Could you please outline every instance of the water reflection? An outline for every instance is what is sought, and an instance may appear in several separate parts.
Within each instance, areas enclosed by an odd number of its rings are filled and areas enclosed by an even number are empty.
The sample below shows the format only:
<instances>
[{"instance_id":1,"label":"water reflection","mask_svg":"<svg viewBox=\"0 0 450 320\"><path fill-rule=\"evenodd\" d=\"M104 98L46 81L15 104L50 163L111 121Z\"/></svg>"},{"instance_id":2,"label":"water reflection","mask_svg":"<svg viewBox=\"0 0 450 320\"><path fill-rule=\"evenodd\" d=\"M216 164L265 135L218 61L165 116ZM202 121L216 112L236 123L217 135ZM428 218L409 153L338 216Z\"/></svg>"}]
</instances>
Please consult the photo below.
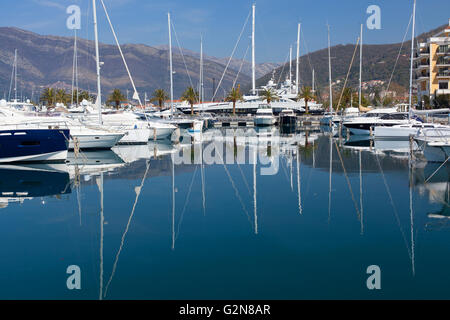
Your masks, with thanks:
<instances>
[{"instance_id":1,"label":"water reflection","mask_svg":"<svg viewBox=\"0 0 450 320\"><path fill-rule=\"evenodd\" d=\"M367 267L366 263L383 262L402 282L387 297L421 296L419 288L411 293L401 288L412 280L398 275L403 272L416 277L430 276L427 259L437 259L434 247L437 239L424 237L418 239L421 231L438 232L446 227L449 220L449 187L450 167L428 164L419 157L409 157L410 142L372 141L362 137L336 138L332 132L280 132L274 128L260 130L239 128L209 131L184 137L178 145L167 142L152 142L144 146L119 146L110 151L87 152L70 155L65 165L27 166L0 166L0 183L3 214L1 224L13 228L16 222L5 218L15 207L7 204L28 200L28 206L17 210L36 210L35 198L41 200L57 196L62 200L48 207L48 214L57 214L58 210L72 209L76 214L72 219L61 221L50 227L49 231L68 225L77 227L71 235L72 240L62 239L55 246L68 251L86 273L85 290L78 296L57 289L52 298L114 299L119 298L238 298L255 297L262 298L369 297L362 288L362 274L340 276L336 271L326 269L324 265L335 265L344 270ZM345 282L353 291L340 291L332 286L321 291L314 289L313 281L329 273L342 286ZM89 244L76 260L71 241ZM253 275L254 269L265 279L264 288L254 289L259 281ZM36 220L21 221L25 231L32 228ZM210 289L212 279L218 279L222 291ZM431 248L425 253L416 254L417 242L423 248ZM36 260L48 251L42 248L33 254ZM44 235L37 233L32 240L39 245ZM450 266L450 259L442 262L442 270ZM309 289L305 292L297 292L300 284ZM7 289L2 289L0 297L8 297ZM19 288L26 283L8 283ZM247 294L237 293L234 288L240 288ZM39 298L41 294L34 292L30 297ZM193 281L198 289L190 291ZM0 251L0 257L4 259L6 252ZM446 240L450 235L438 234ZM5 242L10 235L3 234Z\"/></svg>"}]
</instances>

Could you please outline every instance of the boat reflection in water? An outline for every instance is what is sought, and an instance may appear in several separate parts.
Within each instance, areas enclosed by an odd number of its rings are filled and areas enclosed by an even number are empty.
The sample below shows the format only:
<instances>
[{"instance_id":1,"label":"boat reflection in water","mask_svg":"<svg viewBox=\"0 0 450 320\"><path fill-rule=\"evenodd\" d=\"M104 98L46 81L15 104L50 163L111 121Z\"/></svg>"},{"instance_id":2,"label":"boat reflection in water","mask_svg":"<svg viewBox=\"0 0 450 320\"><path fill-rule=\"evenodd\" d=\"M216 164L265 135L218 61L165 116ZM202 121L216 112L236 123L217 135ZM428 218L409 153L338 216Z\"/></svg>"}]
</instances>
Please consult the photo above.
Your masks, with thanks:
<instances>
[{"instance_id":1,"label":"boat reflection in water","mask_svg":"<svg viewBox=\"0 0 450 320\"><path fill-rule=\"evenodd\" d=\"M450 259L439 250L450 238L450 234L440 231L449 221L448 203L450 167L426 163L420 156L409 157L409 143L373 141L352 136L348 139L334 137L334 132L302 131L282 133L275 127L262 128L223 128L187 135L177 144L166 141L151 142L147 145L116 147L109 151L70 153L67 164L47 167L0 167L1 198L14 200L67 194L62 200L45 208L50 216L66 212L69 218L48 224L44 230L36 229L41 217L35 216L18 222L11 218L15 206L4 207L0 216L0 227L17 231L13 234L2 232L3 240L18 250L0 250L0 258L12 265L5 272L19 278L28 279L20 265L37 261L45 266L45 272L38 269L33 275L48 286L45 297L40 290L27 291L28 281L20 282L2 278L0 297L10 296L11 292L4 288L16 288L13 298L116 299L200 299L255 298L260 299L343 298L372 298L365 286L367 265L380 263L395 277L394 291L384 290L384 298L422 297L432 289L447 297L450 280L442 280L450 267ZM61 278L49 278L48 274L64 273L68 263L79 265L83 273L83 291L61 290ZM24 210L33 211L34 202L26 201ZM316 287L325 278L330 285ZM53 244L50 250L46 240L50 237ZM27 239L24 248L17 239ZM25 257L22 253L25 248L31 253ZM71 231L61 236L61 229Z\"/></svg>"},{"instance_id":2,"label":"boat reflection in water","mask_svg":"<svg viewBox=\"0 0 450 320\"><path fill-rule=\"evenodd\" d=\"M0 205L3 209L11 202L22 202L27 199L55 196L59 196L71 193L70 178L65 165L57 164L41 164L27 165L0 165Z\"/></svg>"}]
</instances>

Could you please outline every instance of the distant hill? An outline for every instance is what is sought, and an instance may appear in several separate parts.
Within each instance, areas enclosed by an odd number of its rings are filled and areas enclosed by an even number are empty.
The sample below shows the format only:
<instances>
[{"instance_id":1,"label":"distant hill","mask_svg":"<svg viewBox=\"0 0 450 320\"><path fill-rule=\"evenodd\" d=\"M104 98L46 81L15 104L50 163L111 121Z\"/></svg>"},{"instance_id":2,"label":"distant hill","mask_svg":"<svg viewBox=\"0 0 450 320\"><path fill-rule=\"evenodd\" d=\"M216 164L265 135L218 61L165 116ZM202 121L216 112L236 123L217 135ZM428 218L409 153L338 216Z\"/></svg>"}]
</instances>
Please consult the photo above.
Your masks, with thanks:
<instances>
[{"instance_id":1,"label":"distant hill","mask_svg":"<svg viewBox=\"0 0 450 320\"><path fill-rule=\"evenodd\" d=\"M72 82L73 38L68 37L46 36L15 28L2 27L0 33L0 97L7 96L9 91L12 67L14 56L14 50L18 48L18 76L19 80L18 95L22 92L24 96L31 97L32 87L38 95L43 87L49 86L70 88ZM139 92L143 96L146 91L150 95L156 88L163 88L168 91L170 86L169 73L168 50L139 44L124 44L122 48ZM104 95L108 94L113 88L118 88L124 91L130 89L130 98L132 88L118 50L115 45L100 44L100 51L101 59L104 63L102 70L102 83ZM193 85L197 88L199 76L199 59L191 55L185 55L185 59L188 73L178 50L174 50L173 58L174 72L174 94L177 99L190 84L189 75ZM79 67L79 82L81 89L96 91L95 54L93 41L79 39L78 45ZM205 97L210 99L213 89L213 80L217 85L226 66L217 59L205 59L204 68ZM222 88L228 91L236 77L237 71L230 68L224 78ZM237 82L244 85L251 82L251 78L242 71ZM219 90L218 97L223 97L223 90Z\"/></svg>"},{"instance_id":2,"label":"distant hill","mask_svg":"<svg viewBox=\"0 0 450 320\"><path fill-rule=\"evenodd\" d=\"M396 43L394 44L372 45L363 45L363 81L378 80L389 81L392 72L402 43ZM312 80L312 67L315 71L315 81L318 89L328 87L328 47L311 53L300 58L300 85L311 86ZM332 75L333 81L341 80L345 80L355 48L355 44L331 46L332 66ZM409 87L410 53L411 41L407 41L403 44L403 48L392 81L406 88ZM359 78L359 47L349 76L349 85L354 87L358 86ZM285 80L289 72L289 61L286 65L279 67L275 70L275 79ZM416 41L420 42L442 30L446 26L442 26L416 37ZM272 76L272 72L270 72L257 80L257 86L265 85L269 81ZM296 62L294 59L293 64L293 79L295 79L295 70ZM248 85L245 89L251 89Z\"/></svg>"}]
</instances>

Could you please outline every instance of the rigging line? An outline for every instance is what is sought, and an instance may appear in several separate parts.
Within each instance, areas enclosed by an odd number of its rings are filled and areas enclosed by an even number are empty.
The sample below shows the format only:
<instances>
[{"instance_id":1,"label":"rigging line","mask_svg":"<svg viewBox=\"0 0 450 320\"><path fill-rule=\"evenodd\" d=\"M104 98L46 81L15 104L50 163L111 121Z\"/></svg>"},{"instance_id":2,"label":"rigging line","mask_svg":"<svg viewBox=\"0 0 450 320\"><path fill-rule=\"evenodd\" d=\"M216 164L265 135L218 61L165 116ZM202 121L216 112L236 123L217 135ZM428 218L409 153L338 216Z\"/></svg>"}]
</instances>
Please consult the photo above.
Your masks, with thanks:
<instances>
[{"instance_id":1,"label":"rigging line","mask_svg":"<svg viewBox=\"0 0 450 320\"><path fill-rule=\"evenodd\" d=\"M334 141L338 155L343 169L345 178L350 192L351 194L352 200L354 204L355 209L357 213L358 220L360 221L361 217L358 207L351 185L346 169L344 165L343 159L339 149L336 141Z\"/></svg>"},{"instance_id":2,"label":"rigging line","mask_svg":"<svg viewBox=\"0 0 450 320\"><path fill-rule=\"evenodd\" d=\"M135 210L143 188L149 171L150 165L150 161L147 161L146 171L145 172L142 180L140 185L137 189L136 196L132 209L131 213L128 220L127 224L121 239L121 243L115 259L113 267L110 278L109 279L105 288L104 297L106 297L109 286L115 274L119 257L123 248L124 242L130 226L132 220L134 216Z\"/></svg>"},{"instance_id":3,"label":"rigging line","mask_svg":"<svg viewBox=\"0 0 450 320\"><path fill-rule=\"evenodd\" d=\"M428 181L430 180L434 177L441 168L449 161L450 157L447 157L447 158L435 172L424 182L426 183L430 182Z\"/></svg>"},{"instance_id":4,"label":"rigging line","mask_svg":"<svg viewBox=\"0 0 450 320\"><path fill-rule=\"evenodd\" d=\"M192 88L194 88L193 83L188 70L184 55L179 41L178 38L175 27L172 21L171 23L172 27L174 32L175 38L178 45L179 50L182 57L183 62L185 67L185 70L189 79L190 84Z\"/></svg>"},{"instance_id":5,"label":"rigging line","mask_svg":"<svg viewBox=\"0 0 450 320\"><path fill-rule=\"evenodd\" d=\"M404 43L406 39L412 19L412 15L411 14L410 19L407 27L402 41L401 46L398 53L396 61L394 65L394 67L390 77L386 91L389 91L390 86L396 69L396 67L398 63Z\"/></svg>"},{"instance_id":6,"label":"rigging line","mask_svg":"<svg viewBox=\"0 0 450 320\"><path fill-rule=\"evenodd\" d=\"M339 101L336 107L337 108L339 108L341 102L346 86L348 79L356 54L360 41L360 37L358 37L357 44L356 42L355 48L351 62L348 70L344 84L340 97Z\"/></svg>"},{"instance_id":7,"label":"rigging line","mask_svg":"<svg viewBox=\"0 0 450 320\"><path fill-rule=\"evenodd\" d=\"M239 70L233 83L233 88L235 88L236 83L238 79L244 64L246 57L248 53L249 47L250 49L250 44L249 44L246 50L240 66Z\"/></svg>"},{"instance_id":8,"label":"rigging line","mask_svg":"<svg viewBox=\"0 0 450 320\"><path fill-rule=\"evenodd\" d=\"M392 195L383 170L380 163L378 154L376 154L376 158L378 166L380 170L385 187L392 207L394 212L395 218L401 233L407 249L408 253L408 254L411 258L411 254L408 243L406 239L406 236L401 225L400 220Z\"/></svg>"},{"instance_id":9,"label":"rigging line","mask_svg":"<svg viewBox=\"0 0 450 320\"><path fill-rule=\"evenodd\" d=\"M239 163L237 163L239 169L244 182L248 191L250 196L251 196L251 191L247 180L245 176Z\"/></svg>"},{"instance_id":10,"label":"rigging line","mask_svg":"<svg viewBox=\"0 0 450 320\"><path fill-rule=\"evenodd\" d=\"M221 158L221 162L228 177L235 192L235 194L238 199L239 200L243 210L247 216L249 223L253 226L250 216L247 210L246 209L245 204L244 204L242 199L240 196L236 186L223 160L223 159L222 155L218 152L217 155Z\"/></svg>"},{"instance_id":11,"label":"rigging line","mask_svg":"<svg viewBox=\"0 0 450 320\"><path fill-rule=\"evenodd\" d=\"M311 73L314 70L312 65L309 49L307 45L305 37L303 33L303 29L305 28L301 28L301 33L303 42L306 48L306 56L307 56L310 68Z\"/></svg>"},{"instance_id":12,"label":"rigging line","mask_svg":"<svg viewBox=\"0 0 450 320\"><path fill-rule=\"evenodd\" d=\"M184 206L181 214L180 219L177 226L177 232L174 240L177 240L180 232L180 227L182 223L187 206L189 202L190 196L197 171L198 167L198 165L197 165L193 174L186 198Z\"/></svg>"},{"instance_id":13,"label":"rigging line","mask_svg":"<svg viewBox=\"0 0 450 320\"><path fill-rule=\"evenodd\" d=\"M280 74L277 84L282 82L281 81L281 80L285 69L287 64L288 64L288 61L290 53L288 51L288 53L284 62L283 67Z\"/></svg>"},{"instance_id":14,"label":"rigging line","mask_svg":"<svg viewBox=\"0 0 450 320\"><path fill-rule=\"evenodd\" d=\"M124 64L130 80L134 90L134 93L137 94L137 99L139 102L140 106L142 106L142 103L138 94L134 81L132 77L123 53L117 37L111 21L107 10L103 0L100 0L104 9L107 19L114 37L116 43L118 48ZM135 98L134 95L133 98Z\"/></svg>"},{"instance_id":15,"label":"rigging line","mask_svg":"<svg viewBox=\"0 0 450 320\"><path fill-rule=\"evenodd\" d=\"M244 32L250 17L252 13L252 11L250 11L245 22L237 41L230 57L227 63L226 67L224 71L214 94L212 98L213 102L220 87L224 77L227 71L232 59L239 44L242 36Z\"/></svg>"}]
</instances>

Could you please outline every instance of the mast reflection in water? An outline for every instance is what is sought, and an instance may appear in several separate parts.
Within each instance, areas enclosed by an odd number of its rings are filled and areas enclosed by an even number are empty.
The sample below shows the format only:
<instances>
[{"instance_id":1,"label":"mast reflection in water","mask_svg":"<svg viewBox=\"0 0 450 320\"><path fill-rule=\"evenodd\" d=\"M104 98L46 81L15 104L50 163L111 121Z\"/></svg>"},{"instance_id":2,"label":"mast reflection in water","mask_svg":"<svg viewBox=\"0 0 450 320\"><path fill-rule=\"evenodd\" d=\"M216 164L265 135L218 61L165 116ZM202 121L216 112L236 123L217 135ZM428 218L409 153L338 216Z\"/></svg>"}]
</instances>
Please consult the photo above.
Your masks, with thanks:
<instances>
[{"instance_id":1,"label":"mast reflection in water","mask_svg":"<svg viewBox=\"0 0 450 320\"><path fill-rule=\"evenodd\" d=\"M150 143L144 146L126 146L103 152L86 152L76 157L72 153L66 165L0 166L0 222L2 246L0 250L0 299L199 299L430 298L448 298L450 258L447 245L450 239L449 187L450 167L428 164L419 155L409 158L410 145L334 137L332 132L286 132L280 136L276 128L258 131L242 129L233 131L209 130L203 134L190 136L177 145L166 142ZM374 292L366 289L367 267L374 264L380 266L382 274L382 291ZM78 265L81 271L81 290L67 290L68 265Z\"/></svg>"}]
</instances>

